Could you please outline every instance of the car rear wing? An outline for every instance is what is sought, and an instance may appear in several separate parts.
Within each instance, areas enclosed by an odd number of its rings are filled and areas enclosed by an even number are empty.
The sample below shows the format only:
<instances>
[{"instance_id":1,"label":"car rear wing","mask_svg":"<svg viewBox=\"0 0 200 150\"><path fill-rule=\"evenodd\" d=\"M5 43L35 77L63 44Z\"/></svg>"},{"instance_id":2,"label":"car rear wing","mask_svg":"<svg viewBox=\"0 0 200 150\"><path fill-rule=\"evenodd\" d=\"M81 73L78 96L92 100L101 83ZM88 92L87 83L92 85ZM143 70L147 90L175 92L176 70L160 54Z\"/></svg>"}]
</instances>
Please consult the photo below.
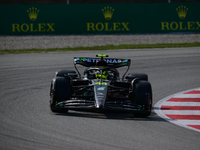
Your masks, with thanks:
<instances>
[{"instance_id":1,"label":"car rear wing","mask_svg":"<svg viewBox=\"0 0 200 150\"><path fill-rule=\"evenodd\" d=\"M75 66L77 64L87 67L94 67L99 60L101 60L101 58L97 58L81 57L74 57L74 62ZM117 68L125 66L130 66L131 62L131 60L129 59L124 59L108 58L104 58L102 59L108 63L108 67Z\"/></svg>"},{"instance_id":2,"label":"car rear wing","mask_svg":"<svg viewBox=\"0 0 200 150\"><path fill-rule=\"evenodd\" d=\"M75 69L76 69L78 73L80 78L81 78L81 76L76 66L77 64L87 67L94 67L98 61L103 60L107 62L108 66L109 67L114 68L118 68L126 66L128 67L127 71L125 72L122 78L123 81L124 79L124 78L130 67L131 61L131 59L126 59L110 58L104 58L109 56L107 55L97 55L97 57L102 57L100 58L81 57L74 57L74 63Z\"/></svg>"}]
</instances>

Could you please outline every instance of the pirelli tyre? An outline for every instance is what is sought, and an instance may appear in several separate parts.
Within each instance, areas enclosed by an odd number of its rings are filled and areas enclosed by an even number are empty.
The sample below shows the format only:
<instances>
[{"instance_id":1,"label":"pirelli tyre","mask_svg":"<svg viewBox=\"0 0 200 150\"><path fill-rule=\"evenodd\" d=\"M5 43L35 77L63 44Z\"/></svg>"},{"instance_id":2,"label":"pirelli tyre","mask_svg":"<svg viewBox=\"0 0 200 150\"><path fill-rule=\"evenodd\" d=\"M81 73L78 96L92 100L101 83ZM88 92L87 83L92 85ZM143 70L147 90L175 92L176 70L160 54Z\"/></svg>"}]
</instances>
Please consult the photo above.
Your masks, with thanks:
<instances>
[{"instance_id":1,"label":"pirelli tyre","mask_svg":"<svg viewBox=\"0 0 200 150\"><path fill-rule=\"evenodd\" d=\"M57 77L53 79L51 84L50 93L50 108L52 112L65 112L69 111L67 109L59 108L55 107L56 104L62 101L64 101L70 99L71 91L71 85L70 78L64 77Z\"/></svg>"},{"instance_id":2,"label":"pirelli tyre","mask_svg":"<svg viewBox=\"0 0 200 150\"><path fill-rule=\"evenodd\" d=\"M152 108L152 91L151 84L147 81L141 80L139 80L135 82L133 90L133 95L134 99L133 97L135 103L143 107L140 109L145 109L143 110L138 110L138 111L133 113L135 117L147 117L151 114Z\"/></svg>"},{"instance_id":3,"label":"pirelli tyre","mask_svg":"<svg viewBox=\"0 0 200 150\"><path fill-rule=\"evenodd\" d=\"M147 74L135 73L129 73L126 77L126 79L130 82L134 79L136 78L140 80L143 80L148 81L148 75Z\"/></svg>"}]
</instances>

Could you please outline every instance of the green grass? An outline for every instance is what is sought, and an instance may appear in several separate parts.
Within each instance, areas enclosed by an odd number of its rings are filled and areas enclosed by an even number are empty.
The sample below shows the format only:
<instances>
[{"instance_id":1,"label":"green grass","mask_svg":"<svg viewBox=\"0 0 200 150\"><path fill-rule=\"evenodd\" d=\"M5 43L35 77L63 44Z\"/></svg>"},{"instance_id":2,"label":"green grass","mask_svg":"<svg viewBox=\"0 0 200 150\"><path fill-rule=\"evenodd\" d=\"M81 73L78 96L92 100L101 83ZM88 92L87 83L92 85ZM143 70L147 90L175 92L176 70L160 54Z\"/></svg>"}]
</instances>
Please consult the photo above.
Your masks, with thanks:
<instances>
[{"instance_id":1,"label":"green grass","mask_svg":"<svg viewBox=\"0 0 200 150\"><path fill-rule=\"evenodd\" d=\"M114 45L100 46L88 47L84 47L66 48L62 48L44 49L32 49L14 50L0 50L0 54L11 54L28 53L37 53L54 52L59 52L76 51L82 51L99 50L107 50L124 49L133 49L156 48L169 48L186 47L200 47L200 42L196 42L194 43L176 43L158 44L142 44L136 45L130 44Z\"/></svg>"}]
</instances>

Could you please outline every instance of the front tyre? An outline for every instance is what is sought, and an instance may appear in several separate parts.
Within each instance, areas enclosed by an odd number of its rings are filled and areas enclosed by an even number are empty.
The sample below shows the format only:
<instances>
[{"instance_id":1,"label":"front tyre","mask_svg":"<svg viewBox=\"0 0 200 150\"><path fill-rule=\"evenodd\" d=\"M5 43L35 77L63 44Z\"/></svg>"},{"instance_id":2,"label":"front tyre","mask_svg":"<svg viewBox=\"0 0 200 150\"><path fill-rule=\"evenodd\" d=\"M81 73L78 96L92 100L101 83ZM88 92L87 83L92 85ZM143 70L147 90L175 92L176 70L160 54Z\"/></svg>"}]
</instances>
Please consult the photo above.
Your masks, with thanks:
<instances>
[{"instance_id":1,"label":"front tyre","mask_svg":"<svg viewBox=\"0 0 200 150\"><path fill-rule=\"evenodd\" d=\"M62 101L64 101L70 99L71 91L71 84L70 79L62 77L57 77L53 79L51 84L50 93L50 108L52 112L68 112L68 110L67 109L55 107L56 104Z\"/></svg>"},{"instance_id":2,"label":"front tyre","mask_svg":"<svg viewBox=\"0 0 200 150\"><path fill-rule=\"evenodd\" d=\"M134 98L134 102L139 105L143 106L144 110L138 111L133 113L135 117L147 117L151 114L152 108L152 90L151 85L148 81L140 80L138 81L134 84L133 94Z\"/></svg>"}]
</instances>

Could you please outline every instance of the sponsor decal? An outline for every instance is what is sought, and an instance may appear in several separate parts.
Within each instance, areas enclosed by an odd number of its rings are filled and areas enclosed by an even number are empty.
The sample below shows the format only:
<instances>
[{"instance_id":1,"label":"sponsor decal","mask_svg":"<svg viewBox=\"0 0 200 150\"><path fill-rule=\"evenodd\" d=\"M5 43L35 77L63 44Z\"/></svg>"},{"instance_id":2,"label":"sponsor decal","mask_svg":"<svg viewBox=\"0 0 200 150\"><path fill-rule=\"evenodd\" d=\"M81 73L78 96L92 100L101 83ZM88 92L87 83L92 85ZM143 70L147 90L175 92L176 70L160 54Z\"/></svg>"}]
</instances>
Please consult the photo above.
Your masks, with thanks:
<instances>
[{"instance_id":1,"label":"sponsor decal","mask_svg":"<svg viewBox=\"0 0 200 150\"><path fill-rule=\"evenodd\" d=\"M99 61L101 59L97 58L77 58L78 61L81 61L91 63L95 63ZM118 59L104 59L104 61L106 61L108 63L117 63L128 62L127 58L126 60Z\"/></svg>"},{"instance_id":2,"label":"sponsor decal","mask_svg":"<svg viewBox=\"0 0 200 150\"><path fill-rule=\"evenodd\" d=\"M36 9L38 8L31 7L33 8L29 8L27 11L29 18L32 22L32 23L22 23L24 24L14 23L12 25L12 32L53 32L55 31L54 27L54 23L33 23L33 22L37 20L40 10Z\"/></svg>"},{"instance_id":3,"label":"sponsor decal","mask_svg":"<svg viewBox=\"0 0 200 150\"><path fill-rule=\"evenodd\" d=\"M29 17L31 21L35 21L37 18L39 12L40 11L36 9L38 8L31 7L33 8L29 8L29 10L27 10Z\"/></svg>"},{"instance_id":4,"label":"sponsor decal","mask_svg":"<svg viewBox=\"0 0 200 150\"><path fill-rule=\"evenodd\" d=\"M187 14L188 8L185 7L187 6L178 6L178 8L176 8L178 15L180 19L185 19L185 18Z\"/></svg>"},{"instance_id":5,"label":"sponsor decal","mask_svg":"<svg viewBox=\"0 0 200 150\"><path fill-rule=\"evenodd\" d=\"M188 11L189 13L189 8L188 8L185 6L181 5L180 7L179 5L177 9L176 7L177 14L179 18L180 19L182 20L178 22L174 21L170 22L161 22L161 30L168 31L186 31L199 30L200 28L200 22L198 21L184 21L185 17L186 18Z\"/></svg>"},{"instance_id":6,"label":"sponsor decal","mask_svg":"<svg viewBox=\"0 0 200 150\"><path fill-rule=\"evenodd\" d=\"M102 91L103 89L104 91L105 87L101 87L96 90L98 90Z\"/></svg>"},{"instance_id":7,"label":"sponsor decal","mask_svg":"<svg viewBox=\"0 0 200 150\"><path fill-rule=\"evenodd\" d=\"M114 11L115 10L111 7L107 6L108 7L104 7L102 10L104 17L107 21L109 20L109 22L101 22L96 23L90 22L86 23L87 25L87 31L130 31L129 26L128 27L129 23L130 22L110 22L110 21L112 18Z\"/></svg>"},{"instance_id":8,"label":"sponsor decal","mask_svg":"<svg viewBox=\"0 0 200 150\"><path fill-rule=\"evenodd\" d=\"M102 9L104 16L106 20L110 20L112 17L114 11L115 10L111 8L113 7L106 6L108 7L104 7L104 9Z\"/></svg>"}]
</instances>

